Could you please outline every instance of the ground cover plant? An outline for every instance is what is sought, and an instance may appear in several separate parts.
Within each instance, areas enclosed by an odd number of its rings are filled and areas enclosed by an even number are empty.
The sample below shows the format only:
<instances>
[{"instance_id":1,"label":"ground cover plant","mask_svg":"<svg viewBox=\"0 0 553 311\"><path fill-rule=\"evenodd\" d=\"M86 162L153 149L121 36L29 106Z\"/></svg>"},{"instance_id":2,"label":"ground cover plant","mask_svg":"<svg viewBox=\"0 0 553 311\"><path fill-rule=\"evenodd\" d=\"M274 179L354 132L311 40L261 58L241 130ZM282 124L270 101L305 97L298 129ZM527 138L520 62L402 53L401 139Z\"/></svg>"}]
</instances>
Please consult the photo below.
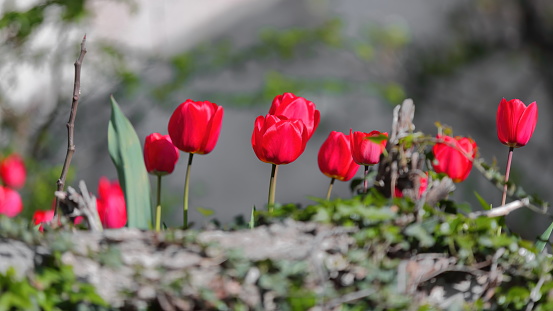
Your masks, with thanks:
<instances>
[{"instance_id":1,"label":"ground cover plant","mask_svg":"<svg viewBox=\"0 0 553 311\"><path fill-rule=\"evenodd\" d=\"M206 155L216 147L224 113L224 106L206 101L187 100L177 106L167 125L168 135L154 133L140 140L114 98L110 98L112 111L108 133L109 151L119 176L118 183L100 179L98 198L89 193L84 181L77 188L64 186L75 148L73 133L80 92L80 69L86 53L85 37L81 45L81 53L75 64L75 87L69 122L67 155L57 186L55 206L50 210L36 213L32 223L14 218L23 208L17 190L27 177L24 166L17 156L6 158L0 168L3 183L0 222L0 253L6 260L0 280L0 309L63 310L69 308L87 309L244 310L428 310L436 309L549 310L553 305L552 259L546 248L553 226L535 241L523 240L505 227L503 217L516 209L527 208L546 215L547 205L508 180L513 150L529 143L537 122L538 110L536 102L527 106L518 99L500 99L496 116L498 139L509 148L506 173L478 156L477 138L454 136L452 129L437 123L436 135L418 132L413 122L415 104L408 98L394 109L389 133L368 128L346 134L332 131L321 147L317 160L322 173L331 179L326 198L313 198L314 204L307 206L278 203L276 196L278 166L292 163L299 157L318 126L321 116L314 103L293 93L276 94L267 114L252 120L252 150L261 161L271 165L267 204L229 224L212 223L206 230L190 230L187 216L191 167L194 154ZM164 203L160 201L161 177L172 173L179 156L179 150L189 153L183 192L183 220L181 228L163 228L159 216ZM448 200L456 184L464 181L471 172L482 174L502 191L502 205L493 207L478 193L483 211ZM332 198L332 186L336 180L351 181L351 198ZM157 177L156 200L151 203L148 173ZM359 167L363 167L363 178L353 178Z\"/></svg>"}]
</instances>

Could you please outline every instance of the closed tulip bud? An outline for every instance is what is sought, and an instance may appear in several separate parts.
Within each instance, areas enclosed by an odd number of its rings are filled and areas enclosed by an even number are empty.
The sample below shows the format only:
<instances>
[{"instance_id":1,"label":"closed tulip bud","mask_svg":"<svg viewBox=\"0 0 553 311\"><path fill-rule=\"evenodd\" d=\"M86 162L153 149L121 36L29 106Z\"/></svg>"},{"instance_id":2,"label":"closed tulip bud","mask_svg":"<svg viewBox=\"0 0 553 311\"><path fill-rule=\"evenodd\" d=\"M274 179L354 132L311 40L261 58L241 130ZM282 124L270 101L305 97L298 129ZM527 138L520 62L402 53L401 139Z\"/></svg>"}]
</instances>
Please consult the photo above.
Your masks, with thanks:
<instances>
[{"instance_id":1,"label":"closed tulip bud","mask_svg":"<svg viewBox=\"0 0 553 311\"><path fill-rule=\"evenodd\" d=\"M533 102L528 106L518 99L507 100L503 98L500 102L496 115L497 133L500 142L510 147L514 147L515 148L525 146L530 139L535 129L538 117L538 108L535 102Z\"/></svg>"},{"instance_id":2,"label":"closed tulip bud","mask_svg":"<svg viewBox=\"0 0 553 311\"><path fill-rule=\"evenodd\" d=\"M0 162L0 176L5 186L16 189L21 188L25 184L26 176L26 171L24 163L22 159L19 155L15 154L11 154Z\"/></svg>"},{"instance_id":3,"label":"closed tulip bud","mask_svg":"<svg viewBox=\"0 0 553 311\"><path fill-rule=\"evenodd\" d=\"M146 137L144 147L144 160L148 173L160 176L172 173L179 158L179 151L173 144L169 135L162 135L158 133L152 133Z\"/></svg>"},{"instance_id":4,"label":"closed tulip bud","mask_svg":"<svg viewBox=\"0 0 553 311\"><path fill-rule=\"evenodd\" d=\"M387 139L381 139L389 137L387 132L382 133L378 131L371 131L370 133L358 132L353 132L350 128L350 135L351 151L353 159L357 164L366 166L375 164L379 163L381 154L385 148L387 143ZM379 139L379 142L374 142L369 138Z\"/></svg>"},{"instance_id":5,"label":"closed tulip bud","mask_svg":"<svg viewBox=\"0 0 553 311\"><path fill-rule=\"evenodd\" d=\"M124 194L120 186L118 181L110 182L106 177L102 177L99 182L98 189L97 208L100 219L104 228L120 228L126 225L127 219L126 203L125 202Z\"/></svg>"},{"instance_id":6,"label":"closed tulip bud","mask_svg":"<svg viewBox=\"0 0 553 311\"><path fill-rule=\"evenodd\" d=\"M473 166L473 160L476 156L477 148L475 141L470 138L462 137L454 137L438 135L437 139L441 141L435 144L432 150L435 158L432 164L436 173L445 173L455 182L461 182L467 178Z\"/></svg>"},{"instance_id":7,"label":"closed tulip bud","mask_svg":"<svg viewBox=\"0 0 553 311\"><path fill-rule=\"evenodd\" d=\"M0 214L4 214L8 217L14 217L22 211L23 207L22 200L20 194L16 191L7 187L0 186Z\"/></svg>"},{"instance_id":8,"label":"closed tulip bud","mask_svg":"<svg viewBox=\"0 0 553 311\"><path fill-rule=\"evenodd\" d=\"M269 115L264 116L260 116L255 120L253 133L251 141L253 149L256 155L261 161L278 165L291 163L297 159L302 154L305 149L306 144L308 140L308 135L306 127L301 120L291 120L284 116Z\"/></svg>"},{"instance_id":9,"label":"closed tulip bud","mask_svg":"<svg viewBox=\"0 0 553 311\"><path fill-rule=\"evenodd\" d=\"M177 107L170 118L168 125L168 132L174 145L179 149L185 152L201 154L207 154L213 150L217 142L221 128L224 111L222 107L208 101L193 101L189 99Z\"/></svg>"},{"instance_id":10,"label":"closed tulip bud","mask_svg":"<svg viewBox=\"0 0 553 311\"><path fill-rule=\"evenodd\" d=\"M331 178L334 178L341 181L350 181L356 173L358 171L359 165L354 162L352 157L350 145L350 136L340 132L332 131L322 145L318 154L318 164L322 173Z\"/></svg>"},{"instance_id":11,"label":"closed tulip bud","mask_svg":"<svg viewBox=\"0 0 553 311\"><path fill-rule=\"evenodd\" d=\"M306 125L308 139L310 139L317 128L320 120L320 111L316 109L316 107L314 103L302 97L297 96L291 93L285 93L275 97L270 108L269 113L271 115L282 115L291 120L297 119L302 121Z\"/></svg>"}]
</instances>

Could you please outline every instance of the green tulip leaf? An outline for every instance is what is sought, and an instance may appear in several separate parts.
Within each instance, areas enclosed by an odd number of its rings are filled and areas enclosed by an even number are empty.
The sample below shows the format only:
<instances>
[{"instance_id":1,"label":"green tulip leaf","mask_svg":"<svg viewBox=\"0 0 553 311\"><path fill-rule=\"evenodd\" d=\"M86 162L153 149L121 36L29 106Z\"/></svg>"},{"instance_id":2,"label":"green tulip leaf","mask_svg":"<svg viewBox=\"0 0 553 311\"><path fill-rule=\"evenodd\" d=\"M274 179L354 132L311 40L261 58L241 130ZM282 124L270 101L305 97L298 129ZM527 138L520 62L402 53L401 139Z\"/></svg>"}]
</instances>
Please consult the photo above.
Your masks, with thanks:
<instances>
[{"instance_id":1,"label":"green tulip leaf","mask_svg":"<svg viewBox=\"0 0 553 311\"><path fill-rule=\"evenodd\" d=\"M142 149L139 139L132 125L120 109L112 95L111 100L112 113L108 128L108 147L111 158L117 169L119 181L125 196L127 208L128 227L132 228L149 229L152 222L150 194L150 186L148 176L143 158Z\"/></svg>"},{"instance_id":2,"label":"green tulip leaf","mask_svg":"<svg viewBox=\"0 0 553 311\"><path fill-rule=\"evenodd\" d=\"M553 221L546 230L540 235L535 243L535 245L538 251L541 252L544 250L550 238L553 231Z\"/></svg>"}]
</instances>

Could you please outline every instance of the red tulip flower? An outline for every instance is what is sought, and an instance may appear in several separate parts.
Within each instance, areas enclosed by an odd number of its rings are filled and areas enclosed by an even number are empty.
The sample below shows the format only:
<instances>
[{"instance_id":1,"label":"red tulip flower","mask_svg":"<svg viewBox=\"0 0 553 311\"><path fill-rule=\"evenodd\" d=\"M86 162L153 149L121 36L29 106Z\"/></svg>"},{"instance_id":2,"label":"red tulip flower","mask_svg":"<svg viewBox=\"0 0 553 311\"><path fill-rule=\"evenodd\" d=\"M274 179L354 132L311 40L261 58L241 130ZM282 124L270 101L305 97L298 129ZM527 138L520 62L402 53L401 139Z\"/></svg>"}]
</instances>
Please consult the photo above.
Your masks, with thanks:
<instances>
[{"instance_id":1,"label":"red tulip flower","mask_svg":"<svg viewBox=\"0 0 553 311\"><path fill-rule=\"evenodd\" d=\"M16 191L8 187L0 186L0 214L4 214L8 217L14 217L22 211L23 207L22 200L20 194Z\"/></svg>"},{"instance_id":2,"label":"red tulip flower","mask_svg":"<svg viewBox=\"0 0 553 311\"><path fill-rule=\"evenodd\" d=\"M284 116L271 115L269 114L264 117L260 115L255 121L251 141L253 149L256 155L261 161L277 165L290 163L296 160L304 151L309 138L307 128L301 120L291 120Z\"/></svg>"},{"instance_id":3,"label":"red tulip flower","mask_svg":"<svg viewBox=\"0 0 553 311\"><path fill-rule=\"evenodd\" d=\"M189 153L189 157L185 181L183 210L184 226L188 226L188 202L190 171L194 153L203 154L207 154L213 150L217 142L220 133L224 111L222 107L208 101L193 101L189 99L177 107L170 118L168 125L168 133L173 143L178 149Z\"/></svg>"},{"instance_id":4,"label":"red tulip flower","mask_svg":"<svg viewBox=\"0 0 553 311\"><path fill-rule=\"evenodd\" d=\"M340 132L332 131L322 145L318 154L318 164L322 173L331 178L337 179L341 181L347 181L351 180L358 170L359 165L353 161L350 146L350 136Z\"/></svg>"},{"instance_id":5,"label":"red tulip flower","mask_svg":"<svg viewBox=\"0 0 553 311\"><path fill-rule=\"evenodd\" d=\"M24 163L22 159L19 155L15 154L11 154L0 162L0 176L5 186L16 189L22 188L25 183L26 177L26 171Z\"/></svg>"},{"instance_id":6,"label":"red tulip flower","mask_svg":"<svg viewBox=\"0 0 553 311\"><path fill-rule=\"evenodd\" d=\"M110 182L106 177L102 177L99 182L98 189L97 208L99 216L104 228L120 228L126 225L127 219L126 203L125 202L124 194L120 186L118 181Z\"/></svg>"},{"instance_id":7,"label":"red tulip flower","mask_svg":"<svg viewBox=\"0 0 553 311\"><path fill-rule=\"evenodd\" d=\"M518 99L513 99L508 101L503 98L500 102L496 116L497 134L501 143L509 146L509 150L505 178L505 183L502 198L502 205L505 205L510 171L511 162L514 148L525 146L530 139L536 127L538 116L538 108L534 101L528 106Z\"/></svg>"},{"instance_id":8,"label":"red tulip flower","mask_svg":"<svg viewBox=\"0 0 553 311\"><path fill-rule=\"evenodd\" d=\"M528 106L518 99L507 100L503 98L500 102L496 115L497 133L500 142L510 147L518 148L526 145L530 139L535 129L538 117L538 108L535 102L533 102Z\"/></svg>"},{"instance_id":9,"label":"red tulip flower","mask_svg":"<svg viewBox=\"0 0 553 311\"><path fill-rule=\"evenodd\" d=\"M310 139L318 126L320 119L320 111L317 110L314 103L302 97L297 96L291 93L285 93L275 97L270 108L269 113L271 115L281 115L286 117L291 120L297 119L302 121L306 125L308 139Z\"/></svg>"},{"instance_id":10,"label":"red tulip flower","mask_svg":"<svg viewBox=\"0 0 553 311\"><path fill-rule=\"evenodd\" d=\"M207 154L213 150L217 142L221 128L224 111L222 107L208 101L193 101L189 99L178 106L170 118L168 125L168 132L174 145L179 149L185 152L203 154Z\"/></svg>"},{"instance_id":11,"label":"red tulip flower","mask_svg":"<svg viewBox=\"0 0 553 311\"><path fill-rule=\"evenodd\" d=\"M454 137L438 135L437 138L440 141L434 145L432 150L435 158L432 164L436 173L445 173L455 182L461 182L467 178L472 168L473 164L472 162L476 155L477 147L475 141L470 138L462 137Z\"/></svg>"},{"instance_id":12,"label":"red tulip flower","mask_svg":"<svg viewBox=\"0 0 553 311\"><path fill-rule=\"evenodd\" d=\"M371 131L370 133L358 132L353 132L350 128L350 133L351 151L353 159L357 164L366 166L375 164L379 163L381 154L385 148L387 143L386 138L377 143L370 140L369 138L374 137L378 137L383 135L389 137L387 132L382 133L378 131Z\"/></svg>"},{"instance_id":13,"label":"red tulip flower","mask_svg":"<svg viewBox=\"0 0 553 311\"><path fill-rule=\"evenodd\" d=\"M40 224L39 231L43 232L43 223L47 223L51 221L54 217L55 212L55 208L50 210L37 210L33 215L33 222L36 226Z\"/></svg>"},{"instance_id":14,"label":"red tulip flower","mask_svg":"<svg viewBox=\"0 0 553 311\"><path fill-rule=\"evenodd\" d=\"M162 135L158 133L152 133L146 137L144 147L144 160L148 173L160 176L172 173L179 158L179 151L173 144L169 135Z\"/></svg>"}]
</instances>

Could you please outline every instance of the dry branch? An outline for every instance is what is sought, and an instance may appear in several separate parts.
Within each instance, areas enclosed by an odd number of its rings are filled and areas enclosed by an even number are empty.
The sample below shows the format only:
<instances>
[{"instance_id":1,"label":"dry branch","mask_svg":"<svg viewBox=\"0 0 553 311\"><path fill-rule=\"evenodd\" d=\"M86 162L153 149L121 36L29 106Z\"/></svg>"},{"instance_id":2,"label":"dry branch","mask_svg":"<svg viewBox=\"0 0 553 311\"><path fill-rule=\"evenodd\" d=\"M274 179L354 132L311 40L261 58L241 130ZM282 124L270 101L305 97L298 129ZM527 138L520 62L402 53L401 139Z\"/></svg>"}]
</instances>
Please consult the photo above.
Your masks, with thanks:
<instances>
[{"instance_id":1,"label":"dry branch","mask_svg":"<svg viewBox=\"0 0 553 311\"><path fill-rule=\"evenodd\" d=\"M72 100L71 110L69 120L67 124L66 124L68 132L68 144L67 151L62 170L60 177L57 181L57 191L63 191L65 184L67 174L73 155L75 151L74 136L74 127L76 115L80 97L80 84L81 68L82 62L87 51L85 46L86 40L86 34L81 43L81 47L80 54L74 64L75 68L74 86ZM57 214L59 206L57 199L56 206L56 214Z\"/></svg>"},{"instance_id":2,"label":"dry branch","mask_svg":"<svg viewBox=\"0 0 553 311\"><path fill-rule=\"evenodd\" d=\"M497 207L490 210L477 212L473 212L468 215L469 218L476 218L480 216L494 217L498 217L507 215L513 211L522 207L528 206L530 203L528 198L524 198L524 199L511 202L502 206Z\"/></svg>"}]
</instances>

